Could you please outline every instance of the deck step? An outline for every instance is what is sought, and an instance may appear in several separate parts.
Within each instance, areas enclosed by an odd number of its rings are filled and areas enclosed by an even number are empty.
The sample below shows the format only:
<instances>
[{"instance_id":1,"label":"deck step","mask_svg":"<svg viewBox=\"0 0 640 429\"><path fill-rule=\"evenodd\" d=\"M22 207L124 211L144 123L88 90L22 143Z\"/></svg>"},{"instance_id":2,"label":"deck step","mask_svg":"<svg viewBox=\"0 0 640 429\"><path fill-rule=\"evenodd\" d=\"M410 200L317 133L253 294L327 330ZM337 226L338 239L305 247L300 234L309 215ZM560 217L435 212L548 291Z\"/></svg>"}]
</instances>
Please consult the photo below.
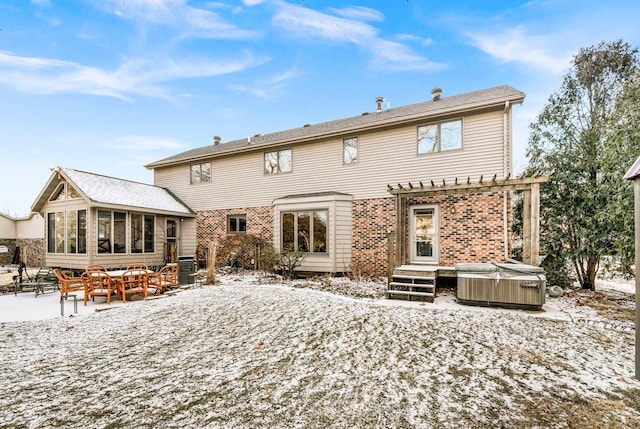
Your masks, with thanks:
<instances>
[{"instance_id":1,"label":"deck step","mask_svg":"<svg viewBox=\"0 0 640 429\"><path fill-rule=\"evenodd\" d=\"M389 289L393 289L397 287L400 288L404 289L408 288L413 289L424 289L435 290L435 285L433 284L421 284L413 283L395 282L391 282L388 287Z\"/></svg>"},{"instance_id":2,"label":"deck step","mask_svg":"<svg viewBox=\"0 0 640 429\"><path fill-rule=\"evenodd\" d=\"M387 293L389 295L397 294L398 295L419 296L428 297L434 297L436 293L432 292L420 292L416 291L398 290L388 290Z\"/></svg>"},{"instance_id":3,"label":"deck step","mask_svg":"<svg viewBox=\"0 0 640 429\"><path fill-rule=\"evenodd\" d=\"M392 278L397 279L418 280L436 281L434 280L437 278L430 276L410 275L398 275L394 274L393 273Z\"/></svg>"}]
</instances>

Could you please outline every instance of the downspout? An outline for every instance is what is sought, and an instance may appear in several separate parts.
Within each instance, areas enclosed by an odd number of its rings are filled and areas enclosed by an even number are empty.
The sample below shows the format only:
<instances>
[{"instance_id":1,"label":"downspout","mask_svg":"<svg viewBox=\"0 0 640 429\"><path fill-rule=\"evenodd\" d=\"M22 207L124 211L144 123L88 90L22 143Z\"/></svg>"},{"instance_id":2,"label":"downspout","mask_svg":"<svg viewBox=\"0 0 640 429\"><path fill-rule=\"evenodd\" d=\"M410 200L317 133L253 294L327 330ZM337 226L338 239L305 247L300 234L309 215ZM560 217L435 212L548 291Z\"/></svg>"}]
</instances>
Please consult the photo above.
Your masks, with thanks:
<instances>
[{"instance_id":1,"label":"downspout","mask_svg":"<svg viewBox=\"0 0 640 429\"><path fill-rule=\"evenodd\" d=\"M508 121L510 109L510 102L506 100L503 115L503 178L506 178L510 173L511 168L509 154L509 140ZM504 254L504 261L509 260L508 226L508 221L507 217L508 213L508 206L507 202L508 198L508 191L504 189L503 194L503 232Z\"/></svg>"}]
</instances>

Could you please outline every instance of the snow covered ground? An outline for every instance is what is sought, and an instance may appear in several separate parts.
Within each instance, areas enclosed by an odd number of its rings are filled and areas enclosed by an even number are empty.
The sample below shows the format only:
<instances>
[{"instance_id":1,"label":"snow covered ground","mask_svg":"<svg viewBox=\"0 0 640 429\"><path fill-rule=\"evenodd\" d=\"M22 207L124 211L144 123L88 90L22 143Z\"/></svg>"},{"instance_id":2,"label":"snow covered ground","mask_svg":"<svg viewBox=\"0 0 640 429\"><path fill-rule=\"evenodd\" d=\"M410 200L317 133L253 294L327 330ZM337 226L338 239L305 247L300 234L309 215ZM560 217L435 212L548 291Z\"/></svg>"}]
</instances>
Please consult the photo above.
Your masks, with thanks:
<instances>
[{"instance_id":1,"label":"snow covered ground","mask_svg":"<svg viewBox=\"0 0 640 429\"><path fill-rule=\"evenodd\" d=\"M452 292L441 291L434 304L383 299L384 283L328 278L291 282L257 273L220 276L220 284L151 300L111 304L79 302L77 316L70 301L65 304L65 317L60 317L59 295L7 294L0 297L0 427L135 427L404 428L415 427L438 428L633 428L640 427L640 383L634 377L634 338L632 282L599 283L600 293L573 292L563 298L549 298L542 312L459 306Z\"/></svg>"}]
</instances>

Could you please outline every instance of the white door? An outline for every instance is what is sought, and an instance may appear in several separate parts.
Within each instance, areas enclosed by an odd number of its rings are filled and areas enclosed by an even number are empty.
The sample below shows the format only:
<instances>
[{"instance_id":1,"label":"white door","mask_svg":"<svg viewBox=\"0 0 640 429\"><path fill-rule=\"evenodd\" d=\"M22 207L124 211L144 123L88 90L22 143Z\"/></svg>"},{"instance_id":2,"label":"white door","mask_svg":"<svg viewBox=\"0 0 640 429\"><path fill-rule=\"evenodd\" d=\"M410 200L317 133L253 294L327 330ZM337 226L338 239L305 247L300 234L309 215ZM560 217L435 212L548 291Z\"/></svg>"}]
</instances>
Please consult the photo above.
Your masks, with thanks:
<instances>
[{"instance_id":1,"label":"white door","mask_svg":"<svg viewBox=\"0 0 640 429\"><path fill-rule=\"evenodd\" d=\"M418 263L438 263L438 213L437 206L415 206L411 208L410 216L411 224L410 236L411 256L411 262Z\"/></svg>"}]
</instances>

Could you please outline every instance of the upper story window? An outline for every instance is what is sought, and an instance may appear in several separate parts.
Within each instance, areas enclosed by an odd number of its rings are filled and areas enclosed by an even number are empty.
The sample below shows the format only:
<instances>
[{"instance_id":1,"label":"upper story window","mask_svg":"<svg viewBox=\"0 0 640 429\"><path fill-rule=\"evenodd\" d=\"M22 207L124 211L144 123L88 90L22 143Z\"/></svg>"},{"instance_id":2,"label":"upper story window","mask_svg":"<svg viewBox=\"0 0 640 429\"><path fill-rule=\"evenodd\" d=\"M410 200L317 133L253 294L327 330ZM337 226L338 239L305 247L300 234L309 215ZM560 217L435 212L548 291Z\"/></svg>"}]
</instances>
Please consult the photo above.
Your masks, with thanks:
<instances>
[{"instance_id":1,"label":"upper story window","mask_svg":"<svg viewBox=\"0 0 640 429\"><path fill-rule=\"evenodd\" d=\"M418 154L439 152L458 149L462 149L462 119L426 125L418 127L417 131L418 145Z\"/></svg>"},{"instance_id":2,"label":"upper story window","mask_svg":"<svg viewBox=\"0 0 640 429\"><path fill-rule=\"evenodd\" d=\"M264 174L275 174L288 172L292 172L292 150L290 149L278 150L280 151L266 152L264 154Z\"/></svg>"},{"instance_id":3,"label":"upper story window","mask_svg":"<svg viewBox=\"0 0 640 429\"><path fill-rule=\"evenodd\" d=\"M197 183L207 182L211 182L211 162L205 162L207 163L194 164L190 166L190 181L192 184Z\"/></svg>"},{"instance_id":4,"label":"upper story window","mask_svg":"<svg viewBox=\"0 0 640 429\"><path fill-rule=\"evenodd\" d=\"M358 162L358 140L357 136L352 138L348 138L343 140L343 164L352 164Z\"/></svg>"},{"instance_id":5,"label":"upper story window","mask_svg":"<svg viewBox=\"0 0 640 429\"><path fill-rule=\"evenodd\" d=\"M227 218L227 232L231 234L242 234L246 233L247 222L246 219L246 215L229 215Z\"/></svg>"}]
</instances>

